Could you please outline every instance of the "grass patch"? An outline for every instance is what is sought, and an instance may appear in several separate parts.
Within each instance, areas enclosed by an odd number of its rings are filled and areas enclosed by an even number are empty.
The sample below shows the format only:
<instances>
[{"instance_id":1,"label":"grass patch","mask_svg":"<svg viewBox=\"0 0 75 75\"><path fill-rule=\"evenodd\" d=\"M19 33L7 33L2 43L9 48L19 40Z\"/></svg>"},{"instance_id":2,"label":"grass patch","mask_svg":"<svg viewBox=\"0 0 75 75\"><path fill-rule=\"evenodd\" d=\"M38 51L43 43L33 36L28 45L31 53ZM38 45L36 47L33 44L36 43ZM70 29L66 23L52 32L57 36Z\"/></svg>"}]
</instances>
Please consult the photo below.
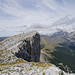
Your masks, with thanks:
<instances>
[{"instance_id":1,"label":"grass patch","mask_svg":"<svg viewBox=\"0 0 75 75\"><path fill-rule=\"evenodd\" d=\"M45 73L42 74L45 75Z\"/></svg>"},{"instance_id":2,"label":"grass patch","mask_svg":"<svg viewBox=\"0 0 75 75\"><path fill-rule=\"evenodd\" d=\"M7 50L8 49L3 49L5 50L0 50L0 53L3 54L3 52Z\"/></svg>"},{"instance_id":3,"label":"grass patch","mask_svg":"<svg viewBox=\"0 0 75 75\"><path fill-rule=\"evenodd\" d=\"M3 68L0 68L0 71L3 71Z\"/></svg>"},{"instance_id":4,"label":"grass patch","mask_svg":"<svg viewBox=\"0 0 75 75\"><path fill-rule=\"evenodd\" d=\"M30 62L30 64L40 67L46 68L45 67L51 66L53 65L49 63L45 63L37 62Z\"/></svg>"}]
</instances>

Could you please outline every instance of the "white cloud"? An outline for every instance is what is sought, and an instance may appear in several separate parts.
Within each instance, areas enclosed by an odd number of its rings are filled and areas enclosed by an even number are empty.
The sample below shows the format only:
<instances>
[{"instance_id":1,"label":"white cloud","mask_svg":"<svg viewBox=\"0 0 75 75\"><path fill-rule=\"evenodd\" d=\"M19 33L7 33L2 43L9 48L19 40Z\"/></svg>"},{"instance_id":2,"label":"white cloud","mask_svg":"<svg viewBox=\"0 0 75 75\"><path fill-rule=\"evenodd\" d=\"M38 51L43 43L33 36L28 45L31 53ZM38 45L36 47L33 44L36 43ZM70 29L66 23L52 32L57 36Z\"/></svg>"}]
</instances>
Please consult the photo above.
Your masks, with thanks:
<instances>
[{"instance_id":1,"label":"white cloud","mask_svg":"<svg viewBox=\"0 0 75 75\"><path fill-rule=\"evenodd\" d=\"M69 4L65 1L67 0L63 0L64 4L67 5Z\"/></svg>"},{"instance_id":2,"label":"white cloud","mask_svg":"<svg viewBox=\"0 0 75 75\"><path fill-rule=\"evenodd\" d=\"M63 4L63 5L57 0L58 1L54 0L40 0L34 1L36 0L31 0L29 3L28 0L22 0L20 4L20 1L16 0L6 0L2 2L0 0L0 13L4 15L0 15L1 16L0 21L0 35L2 35L2 30L4 30L8 33L9 31L9 35L12 34L12 35L17 34L21 32L24 32L34 29L40 32L41 33L48 33L58 29L65 29L68 31L68 29L70 29L71 28L72 30L71 23L72 25L75 21L75 18L72 18L75 16L74 12L75 13L74 9L70 9L69 11L69 6L70 6L72 5L68 4L67 0L66 1L66 2L63 0L62 0ZM73 17L69 18L70 17L61 18L63 17L68 14L72 14ZM67 27L67 29L65 28L64 27L63 25L65 25L65 27ZM24 3L22 2L26 2L29 4ZM67 26L68 24L70 26ZM65 4L67 3L68 5ZM8 18L5 17L7 16ZM57 25L59 26L54 26ZM11 16L11 20L10 18ZM25 25L27 26L24 26Z\"/></svg>"},{"instance_id":3,"label":"white cloud","mask_svg":"<svg viewBox=\"0 0 75 75\"><path fill-rule=\"evenodd\" d=\"M74 23L75 22L75 18L71 18L71 19L67 16L63 17L65 18L61 18L52 24L53 25L69 25Z\"/></svg>"}]
</instances>

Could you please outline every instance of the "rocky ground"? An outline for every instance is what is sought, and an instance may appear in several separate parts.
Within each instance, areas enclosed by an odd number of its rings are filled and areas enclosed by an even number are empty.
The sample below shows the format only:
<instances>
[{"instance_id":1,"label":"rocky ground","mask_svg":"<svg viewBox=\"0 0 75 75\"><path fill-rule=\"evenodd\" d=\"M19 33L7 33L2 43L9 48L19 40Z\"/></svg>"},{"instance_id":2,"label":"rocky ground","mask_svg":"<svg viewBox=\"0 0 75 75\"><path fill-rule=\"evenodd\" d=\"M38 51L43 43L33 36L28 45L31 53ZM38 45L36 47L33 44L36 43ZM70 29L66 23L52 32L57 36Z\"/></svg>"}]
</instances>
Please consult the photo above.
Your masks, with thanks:
<instances>
[{"instance_id":1,"label":"rocky ground","mask_svg":"<svg viewBox=\"0 0 75 75\"><path fill-rule=\"evenodd\" d=\"M54 65L45 63L41 63L37 62L39 63L31 62L24 62L26 63L22 63L16 64L18 63L14 64L9 64L11 65L6 64L0 65L0 75L58 75L63 72L58 68L57 69Z\"/></svg>"},{"instance_id":2,"label":"rocky ground","mask_svg":"<svg viewBox=\"0 0 75 75\"><path fill-rule=\"evenodd\" d=\"M40 50L41 52L40 47L40 37L39 33L35 31L30 31L32 32L25 33L19 34L21 35L16 35L4 40L5 41L0 42L0 75L75 75L75 74L68 74L63 71L54 65L50 63L43 63L39 62L40 58ZM27 61L31 61L32 62L27 62ZM41 53L45 54L44 52ZM43 60L43 55L42 58Z\"/></svg>"},{"instance_id":3,"label":"rocky ground","mask_svg":"<svg viewBox=\"0 0 75 75\"><path fill-rule=\"evenodd\" d=\"M36 31L31 31L31 32L19 34L20 35L16 35L6 39L0 42L0 64L7 63L7 62L12 63L13 61L13 63L17 61L19 57L20 58L21 58L27 61L39 62L40 58L40 36L38 32Z\"/></svg>"},{"instance_id":4,"label":"rocky ground","mask_svg":"<svg viewBox=\"0 0 75 75\"><path fill-rule=\"evenodd\" d=\"M22 61L19 60L18 62L9 64L8 63L4 64L1 64L0 67L0 75L75 75L75 74L68 74L61 70L59 68L52 64L48 63L44 63L36 62L38 63L34 62L28 62L21 60ZM20 64L20 62L21 62L21 63ZM22 62L23 62L23 63L22 64Z\"/></svg>"}]
</instances>

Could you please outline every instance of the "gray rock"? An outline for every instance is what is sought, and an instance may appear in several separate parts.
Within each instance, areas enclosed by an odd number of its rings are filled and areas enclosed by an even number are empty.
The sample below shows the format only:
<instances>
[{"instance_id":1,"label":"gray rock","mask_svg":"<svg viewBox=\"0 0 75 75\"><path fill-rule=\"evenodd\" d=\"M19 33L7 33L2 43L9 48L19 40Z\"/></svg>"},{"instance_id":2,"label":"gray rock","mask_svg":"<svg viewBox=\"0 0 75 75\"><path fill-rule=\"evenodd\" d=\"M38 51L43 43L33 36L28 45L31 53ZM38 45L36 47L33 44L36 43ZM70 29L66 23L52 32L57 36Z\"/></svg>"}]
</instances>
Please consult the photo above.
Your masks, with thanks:
<instances>
[{"instance_id":1,"label":"gray rock","mask_svg":"<svg viewBox=\"0 0 75 75\"><path fill-rule=\"evenodd\" d=\"M67 40L71 42L71 45L72 43L75 47L75 32L70 33L67 37Z\"/></svg>"},{"instance_id":2,"label":"gray rock","mask_svg":"<svg viewBox=\"0 0 75 75\"><path fill-rule=\"evenodd\" d=\"M18 72L14 72L9 75L23 75Z\"/></svg>"},{"instance_id":3,"label":"gray rock","mask_svg":"<svg viewBox=\"0 0 75 75\"><path fill-rule=\"evenodd\" d=\"M16 35L4 40L5 41L0 42L0 50L2 51L3 49L3 51L1 54L2 59L1 57L0 61L1 59L0 63L2 63L0 64L8 62L13 63L11 62L16 62L17 58L21 58L27 61L35 62L39 62L40 60L40 36L38 32L36 31L31 31L31 32L19 34L20 35Z\"/></svg>"}]
</instances>

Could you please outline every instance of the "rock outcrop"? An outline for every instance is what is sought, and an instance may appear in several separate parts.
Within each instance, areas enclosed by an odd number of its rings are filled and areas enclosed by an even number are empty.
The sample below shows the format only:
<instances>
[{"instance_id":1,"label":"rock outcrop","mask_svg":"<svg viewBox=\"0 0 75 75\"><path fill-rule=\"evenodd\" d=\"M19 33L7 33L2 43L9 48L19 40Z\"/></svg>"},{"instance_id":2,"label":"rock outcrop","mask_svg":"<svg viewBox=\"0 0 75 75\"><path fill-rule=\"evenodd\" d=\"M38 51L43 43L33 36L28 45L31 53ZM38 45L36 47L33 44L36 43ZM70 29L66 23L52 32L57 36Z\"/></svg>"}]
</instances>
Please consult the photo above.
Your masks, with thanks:
<instances>
[{"instance_id":1,"label":"rock outcrop","mask_svg":"<svg viewBox=\"0 0 75 75\"><path fill-rule=\"evenodd\" d=\"M5 40L1 42L0 43L0 75L60 75L64 74L62 75L67 75L67 74L68 73L66 73L54 65L50 63L44 63L39 62L40 60L40 36L38 32L36 31L30 31L32 32L25 33L19 34L21 35L16 35ZM45 61L43 62L48 62L47 60L43 61L45 60L43 59L47 59L46 53L42 51L41 52L41 58L42 62ZM68 75L75 75L75 74L68 74ZM31 62L26 62L29 61Z\"/></svg>"},{"instance_id":2,"label":"rock outcrop","mask_svg":"<svg viewBox=\"0 0 75 75\"><path fill-rule=\"evenodd\" d=\"M16 61L17 60L19 59L17 58L21 58L27 61L32 62L39 62L40 60L40 36L38 32L36 31L31 31L31 32L19 34L20 35L16 35L4 40L5 41L0 42L0 57L1 55L0 60L1 60L0 63L6 62L10 62L11 63Z\"/></svg>"},{"instance_id":3,"label":"rock outcrop","mask_svg":"<svg viewBox=\"0 0 75 75\"><path fill-rule=\"evenodd\" d=\"M70 33L67 37L67 40L70 41L75 47L75 32Z\"/></svg>"},{"instance_id":4,"label":"rock outcrop","mask_svg":"<svg viewBox=\"0 0 75 75\"><path fill-rule=\"evenodd\" d=\"M47 53L41 50L40 61L41 62L46 63L50 63L50 60L49 62L50 58L47 57Z\"/></svg>"}]
</instances>

